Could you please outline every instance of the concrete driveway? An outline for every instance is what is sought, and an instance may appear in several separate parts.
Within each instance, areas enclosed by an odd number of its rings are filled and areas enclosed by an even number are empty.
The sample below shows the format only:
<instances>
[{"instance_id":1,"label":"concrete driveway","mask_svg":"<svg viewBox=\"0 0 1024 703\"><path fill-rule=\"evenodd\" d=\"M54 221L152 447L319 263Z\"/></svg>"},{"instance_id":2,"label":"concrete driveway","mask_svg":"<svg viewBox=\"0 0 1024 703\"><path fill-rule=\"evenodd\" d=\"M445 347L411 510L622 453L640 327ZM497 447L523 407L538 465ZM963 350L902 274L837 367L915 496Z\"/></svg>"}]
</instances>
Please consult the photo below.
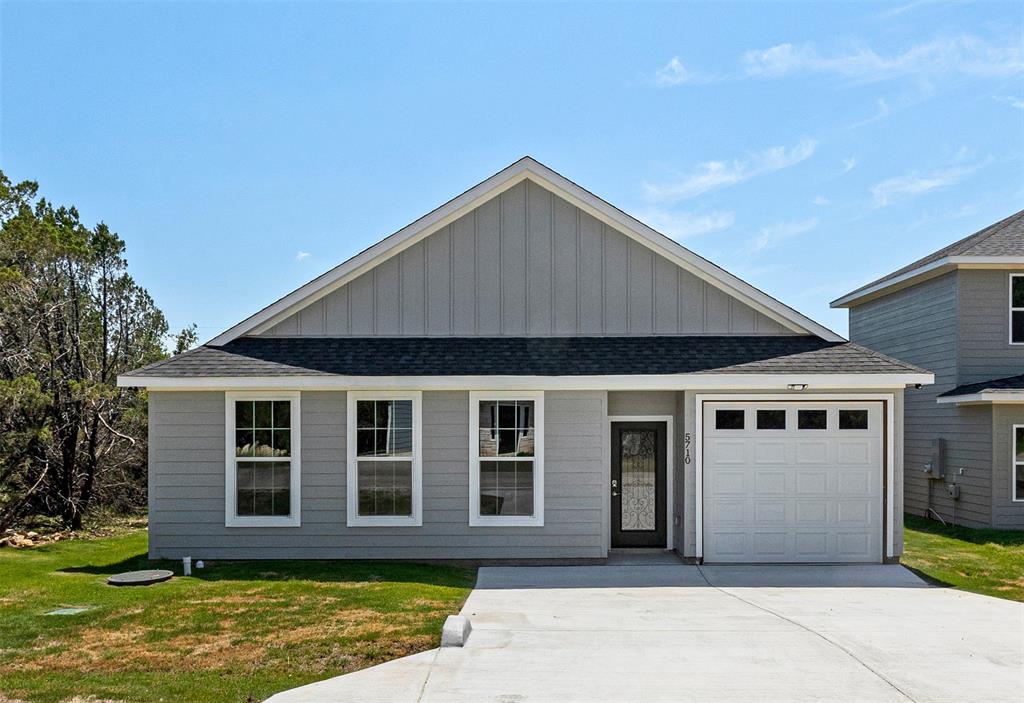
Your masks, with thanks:
<instances>
[{"instance_id":1,"label":"concrete driveway","mask_svg":"<svg viewBox=\"0 0 1024 703\"><path fill-rule=\"evenodd\" d=\"M462 613L470 618L474 629L465 647L434 650L273 696L272 703L351 701L521 702L668 701L1024 701L1024 604L929 586L901 566L692 566L668 563L651 565L483 568Z\"/></svg>"}]
</instances>

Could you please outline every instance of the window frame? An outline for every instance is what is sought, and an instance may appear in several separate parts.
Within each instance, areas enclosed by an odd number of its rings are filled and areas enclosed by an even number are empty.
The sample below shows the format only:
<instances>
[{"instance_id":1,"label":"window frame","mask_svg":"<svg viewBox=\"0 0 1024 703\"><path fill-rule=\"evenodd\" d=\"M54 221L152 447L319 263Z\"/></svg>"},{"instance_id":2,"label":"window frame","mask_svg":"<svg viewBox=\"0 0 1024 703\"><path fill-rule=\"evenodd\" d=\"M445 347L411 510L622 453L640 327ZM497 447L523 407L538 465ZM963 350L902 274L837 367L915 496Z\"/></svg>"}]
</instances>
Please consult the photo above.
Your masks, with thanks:
<instances>
[{"instance_id":1,"label":"window frame","mask_svg":"<svg viewBox=\"0 0 1024 703\"><path fill-rule=\"evenodd\" d=\"M346 403L346 526L351 527L422 527L422 391L348 391ZM357 401L412 400L412 457L378 456L357 457ZM358 461L411 461L411 485L412 510L410 516L359 516L358 511Z\"/></svg>"},{"instance_id":2,"label":"window frame","mask_svg":"<svg viewBox=\"0 0 1024 703\"><path fill-rule=\"evenodd\" d=\"M544 527L544 426L545 420L543 391L522 392L470 391L469 399L469 527ZM532 516L505 516L479 515L480 498L479 407L481 401L511 401L530 401L534 402L534 454L533 458L534 494L534 508ZM508 457L507 461L522 461L523 457ZM496 457L485 457L488 462Z\"/></svg>"},{"instance_id":3,"label":"window frame","mask_svg":"<svg viewBox=\"0 0 1024 703\"><path fill-rule=\"evenodd\" d=\"M224 393L225 403L225 527L301 527L301 393L297 391L260 392L254 391L231 391ZM290 401L290 457L290 514L286 516L238 516L237 511L237 461L285 461L280 457L237 457L235 443L236 401Z\"/></svg>"},{"instance_id":4,"label":"window frame","mask_svg":"<svg viewBox=\"0 0 1024 703\"><path fill-rule=\"evenodd\" d=\"M1024 340L1015 342L1013 338L1013 318L1015 311L1024 314L1024 307L1015 307L1013 303L1013 295L1014 279L1019 278L1024 279L1024 274L1009 274L1008 279L1008 341L1011 346L1020 346L1024 345Z\"/></svg>"},{"instance_id":5,"label":"window frame","mask_svg":"<svg viewBox=\"0 0 1024 703\"><path fill-rule=\"evenodd\" d=\"M1024 496L1018 496L1016 488L1017 484L1017 473L1018 467L1024 467L1024 461L1018 461L1016 448L1017 444L1017 434L1018 430L1024 430L1024 424L1013 424L1011 434L1011 469L1010 476L1011 484L1010 489L1011 502L1024 502Z\"/></svg>"}]
</instances>

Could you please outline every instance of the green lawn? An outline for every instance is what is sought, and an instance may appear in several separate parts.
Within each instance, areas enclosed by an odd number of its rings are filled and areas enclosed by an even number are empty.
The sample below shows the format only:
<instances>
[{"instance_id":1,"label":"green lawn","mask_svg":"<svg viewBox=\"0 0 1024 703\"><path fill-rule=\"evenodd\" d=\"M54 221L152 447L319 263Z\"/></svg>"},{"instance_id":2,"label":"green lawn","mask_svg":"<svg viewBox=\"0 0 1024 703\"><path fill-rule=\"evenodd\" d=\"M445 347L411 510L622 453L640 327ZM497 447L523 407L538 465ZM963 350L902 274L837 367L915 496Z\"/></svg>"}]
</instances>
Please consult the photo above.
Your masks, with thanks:
<instances>
[{"instance_id":1,"label":"green lawn","mask_svg":"<svg viewBox=\"0 0 1024 703\"><path fill-rule=\"evenodd\" d=\"M964 590L1024 602L1024 532L944 526L938 522L911 515L905 515L905 544L902 563L932 580Z\"/></svg>"},{"instance_id":2,"label":"green lawn","mask_svg":"<svg viewBox=\"0 0 1024 703\"><path fill-rule=\"evenodd\" d=\"M437 646L444 617L459 610L474 581L474 571L440 565L298 561L208 562L206 569L150 587L118 588L104 584L109 573L159 566L180 572L180 565L148 562L146 531L88 541L60 542L29 550L0 549L0 696L36 702L62 701L77 696L125 701L224 702L260 700L278 691ZM64 606L88 606L91 610L71 616L44 616L45 612Z\"/></svg>"}]
</instances>

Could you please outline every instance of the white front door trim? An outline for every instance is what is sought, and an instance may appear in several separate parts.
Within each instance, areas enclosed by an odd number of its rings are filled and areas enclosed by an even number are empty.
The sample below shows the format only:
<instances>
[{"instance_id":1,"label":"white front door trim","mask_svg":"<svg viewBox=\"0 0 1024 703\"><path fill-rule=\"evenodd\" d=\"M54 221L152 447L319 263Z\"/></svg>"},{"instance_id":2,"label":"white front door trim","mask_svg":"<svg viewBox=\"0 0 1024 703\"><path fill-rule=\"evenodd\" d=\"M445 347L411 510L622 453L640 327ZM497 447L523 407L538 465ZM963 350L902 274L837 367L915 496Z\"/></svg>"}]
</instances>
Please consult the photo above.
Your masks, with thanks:
<instances>
[{"instance_id":1,"label":"white front door trim","mask_svg":"<svg viewBox=\"0 0 1024 703\"><path fill-rule=\"evenodd\" d=\"M696 499L696 547L695 554L698 559L703 559L703 403L709 401L758 402L762 401L781 402L818 401L822 402L861 401L883 401L885 420L885 464L883 471L886 487L885 541L884 553L887 558L894 557L894 487L893 483L895 454L894 445L894 415L895 395L890 393L861 393L811 394L796 393L780 394L738 394L696 394L694 410L695 428L694 439L696 446L694 454L696 477L695 495Z\"/></svg>"}]
</instances>

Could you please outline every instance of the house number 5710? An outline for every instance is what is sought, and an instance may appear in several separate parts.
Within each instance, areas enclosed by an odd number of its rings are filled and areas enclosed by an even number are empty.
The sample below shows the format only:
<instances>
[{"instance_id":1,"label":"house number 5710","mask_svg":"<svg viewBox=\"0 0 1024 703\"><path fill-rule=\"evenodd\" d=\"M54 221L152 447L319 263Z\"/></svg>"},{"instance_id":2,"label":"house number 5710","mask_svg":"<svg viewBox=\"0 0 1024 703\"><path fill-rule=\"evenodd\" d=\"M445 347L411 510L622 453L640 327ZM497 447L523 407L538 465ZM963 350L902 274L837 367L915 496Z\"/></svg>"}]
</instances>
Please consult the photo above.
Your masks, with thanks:
<instances>
[{"instance_id":1,"label":"house number 5710","mask_svg":"<svg viewBox=\"0 0 1024 703\"><path fill-rule=\"evenodd\" d=\"M688 465L691 461L690 453L691 441L691 434L688 432L684 434L684 463Z\"/></svg>"}]
</instances>

